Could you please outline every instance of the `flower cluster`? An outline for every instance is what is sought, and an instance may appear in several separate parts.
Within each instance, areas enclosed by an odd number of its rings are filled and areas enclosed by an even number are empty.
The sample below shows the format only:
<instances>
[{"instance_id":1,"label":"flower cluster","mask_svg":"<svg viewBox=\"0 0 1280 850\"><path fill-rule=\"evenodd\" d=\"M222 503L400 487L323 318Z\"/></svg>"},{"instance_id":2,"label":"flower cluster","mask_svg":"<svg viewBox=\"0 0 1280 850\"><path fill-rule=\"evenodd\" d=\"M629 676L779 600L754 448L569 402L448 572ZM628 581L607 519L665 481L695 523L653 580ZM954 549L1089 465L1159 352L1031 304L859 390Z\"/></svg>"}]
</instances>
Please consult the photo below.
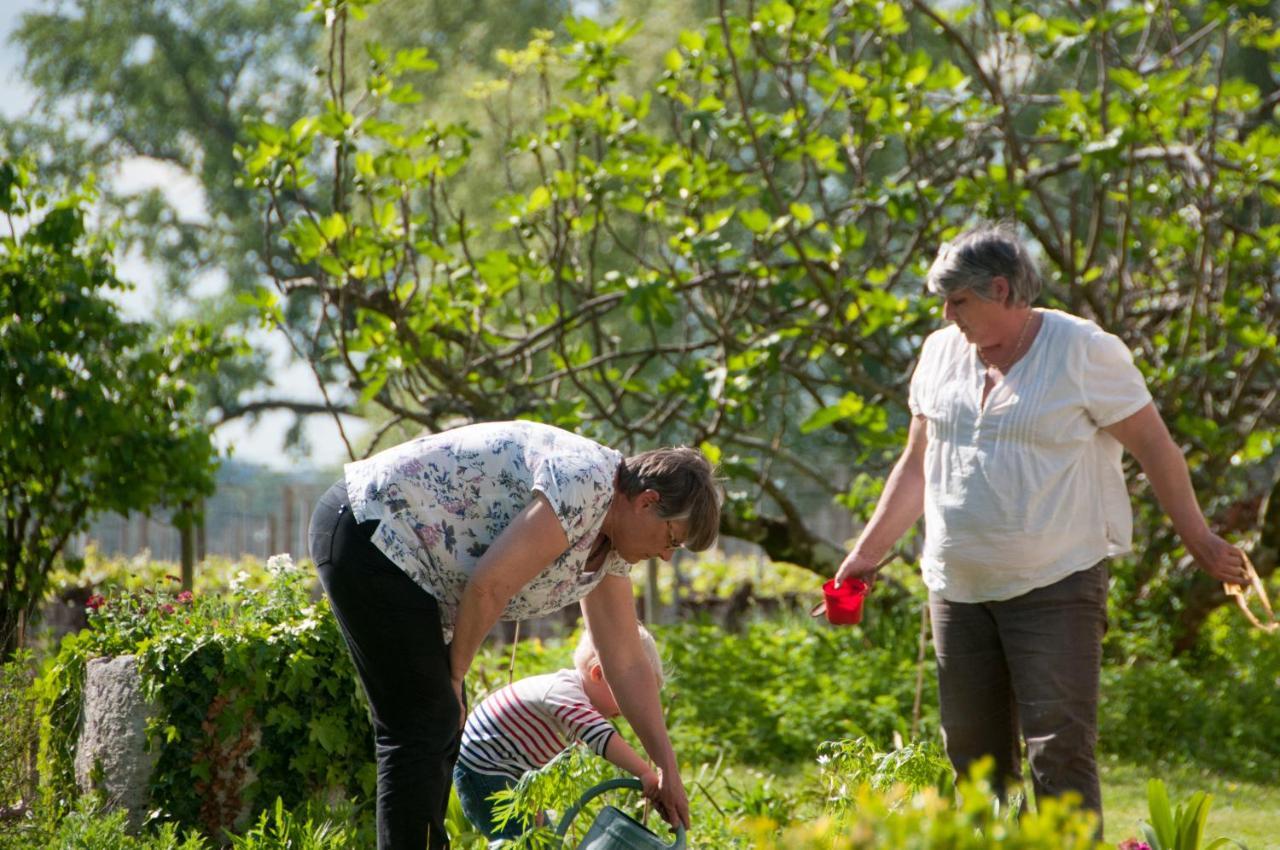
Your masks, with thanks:
<instances>
[{"instance_id":1,"label":"flower cluster","mask_svg":"<svg viewBox=\"0 0 1280 850\"><path fill-rule=\"evenodd\" d=\"M1117 850L1151 850L1150 844L1138 840L1134 838L1129 838L1120 842L1117 846Z\"/></svg>"},{"instance_id":2,"label":"flower cluster","mask_svg":"<svg viewBox=\"0 0 1280 850\"><path fill-rule=\"evenodd\" d=\"M146 588L137 592L122 592L109 595L93 594L86 603L90 626L99 631L135 640L149 634L154 634L161 620L169 618L184 610L188 612L193 607L195 597L191 591L183 590L175 594L171 587ZM166 576L172 582L180 585L180 579L175 576Z\"/></svg>"}]
</instances>

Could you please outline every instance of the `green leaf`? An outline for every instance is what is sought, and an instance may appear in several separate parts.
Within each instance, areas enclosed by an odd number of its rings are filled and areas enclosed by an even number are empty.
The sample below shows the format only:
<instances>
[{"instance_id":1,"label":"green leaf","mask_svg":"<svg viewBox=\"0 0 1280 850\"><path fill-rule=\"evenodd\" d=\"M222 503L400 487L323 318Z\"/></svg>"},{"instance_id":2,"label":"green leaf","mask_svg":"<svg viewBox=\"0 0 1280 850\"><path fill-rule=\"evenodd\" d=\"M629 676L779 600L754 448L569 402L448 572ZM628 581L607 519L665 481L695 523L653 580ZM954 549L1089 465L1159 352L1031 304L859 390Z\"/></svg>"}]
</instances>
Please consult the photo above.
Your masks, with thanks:
<instances>
[{"instance_id":1,"label":"green leaf","mask_svg":"<svg viewBox=\"0 0 1280 850\"><path fill-rule=\"evenodd\" d=\"M744 226L754 233L762 233L769 229L773 219L763 210L757 208L741 211L737 216Z\"/></svg>"},{"instance_id":2,"label":"green leaf","mask_svg":"<svg viewBox=\"0 0 1280 850\"><path fill-rule=\"evenodd\" d=\"M791 215L801 224L806 226L812 223L814 219L814 214L812 209L809 205L801 203L792 203L789 207Z\"/></svg>"},{"instance_id":3,"label":"green leaf","mask_svg":"<svg viewBox=\"0 0 1280 850\"><path fill-rule=\"evenodd\" d=\"M1158 779L1151 779L1148 784L1148 803L1152 826L1159 845L1159 850L1176 850L1175 843L1176 837L1174 818L1170 803L1164 783ZM1157 849L1153 844L1153 850Z\"/></svg>"}]
</instances>

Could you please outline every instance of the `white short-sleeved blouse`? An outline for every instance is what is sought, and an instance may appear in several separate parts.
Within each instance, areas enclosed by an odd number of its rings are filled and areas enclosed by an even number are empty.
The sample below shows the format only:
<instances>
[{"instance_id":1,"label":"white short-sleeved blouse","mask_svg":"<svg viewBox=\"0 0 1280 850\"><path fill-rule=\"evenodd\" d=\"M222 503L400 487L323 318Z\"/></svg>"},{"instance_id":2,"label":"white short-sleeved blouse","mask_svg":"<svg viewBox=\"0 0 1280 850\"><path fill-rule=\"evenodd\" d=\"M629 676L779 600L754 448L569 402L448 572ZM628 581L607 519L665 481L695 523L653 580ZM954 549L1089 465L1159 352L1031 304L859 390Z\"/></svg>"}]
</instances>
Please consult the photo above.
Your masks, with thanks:
<instances>
[{"instance_id":1,"label":"white short-sleeved blouse","mask_svg":"<svg viewBox=\"0 0 1280 850\"><path fill-rule=\"evenodd\" d=\"M911 385L909 405L913 414L927 418L927 445L925 453L925 541L921 564L925 585L946 599L961 602L1008 600L1131 549L1132 512L1121 463L1122 445L1101 429L1134 414L1151 401L1151 396L1124 343L1092 322L1056 310L1042 310L1043 323L1030 348L981 404L985 370L974 348L954 325L938 331L926 339Z\"/></svg>"},{"instance_id":2,"label":"white short-sleeved blouse","mask_svg":"<svg viewBox=\"0 0 1280 850\"><path fill-rule=\"evenodd\" d=\"M501 617L510 620L542 616L581 599L607 574L627 575L631 566L612 551L599 569L587 574L584 567L615 493L615 477L622 460L621 454L575 434L540 423L516 421L475 424L416 439L345 466L346 487L354 517L359 521L381 520L371 540L385 555L439 601L446 642L452 639L453 623L464 586L484 552L539 491L546 497L568 536L569 549L512 597Z\"/></svg>"}]
</instances>

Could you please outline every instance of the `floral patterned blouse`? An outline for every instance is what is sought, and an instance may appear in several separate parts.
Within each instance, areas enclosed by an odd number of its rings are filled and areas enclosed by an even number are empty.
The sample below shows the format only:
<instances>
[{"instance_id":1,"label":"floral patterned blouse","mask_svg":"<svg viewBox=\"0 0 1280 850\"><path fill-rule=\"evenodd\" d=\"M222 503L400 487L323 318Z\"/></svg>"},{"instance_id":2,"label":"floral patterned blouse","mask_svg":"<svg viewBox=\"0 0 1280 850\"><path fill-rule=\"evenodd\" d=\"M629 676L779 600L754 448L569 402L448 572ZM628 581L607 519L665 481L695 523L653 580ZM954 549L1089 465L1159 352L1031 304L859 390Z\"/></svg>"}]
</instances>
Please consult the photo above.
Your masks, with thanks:
<instances>
[{"instance_id":1,"label":"floral patterned blouse","mask_svg":"<svg viewBox=\"0 0 1280 850\"><path fill-rule=\"evenodd\" d=\"M551 426L523 421L474 424L413 440L345 466L346 487L354 517L359 521L381 520L371 540L385 555L440 602L445 642L452 640L453 625L463 589L482 555L538 491L545 496L565 530L570 548L514 595L501 615L503 619L518 620L545 615L583 598L608 574L627 575L631 566L611 550L600 568L589 574L583 570L614 494L615 476L623 455L590 440Z\"/></svg>"}]
</instances>

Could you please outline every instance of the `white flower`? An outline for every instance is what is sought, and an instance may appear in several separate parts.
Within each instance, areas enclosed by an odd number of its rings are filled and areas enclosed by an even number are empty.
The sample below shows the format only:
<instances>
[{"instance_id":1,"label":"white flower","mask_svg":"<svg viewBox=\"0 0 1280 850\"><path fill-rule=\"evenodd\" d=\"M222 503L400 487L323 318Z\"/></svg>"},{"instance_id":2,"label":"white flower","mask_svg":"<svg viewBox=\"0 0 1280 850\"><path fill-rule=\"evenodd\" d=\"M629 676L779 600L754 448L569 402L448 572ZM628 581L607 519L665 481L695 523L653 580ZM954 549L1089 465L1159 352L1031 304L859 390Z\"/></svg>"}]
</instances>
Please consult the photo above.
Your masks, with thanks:
<instances>
[{"instance_id":1,"label":"white flower","mask_svg":"<svg viewBox=\"0 0 1280 850\"><path fill-rule=\"evenodd\" d=\"M275 577L285 575L296 572L298 569L294 563L289 553L281 553L268 558L266 565L267 572Z\"/></svg>"}]
</instances>

